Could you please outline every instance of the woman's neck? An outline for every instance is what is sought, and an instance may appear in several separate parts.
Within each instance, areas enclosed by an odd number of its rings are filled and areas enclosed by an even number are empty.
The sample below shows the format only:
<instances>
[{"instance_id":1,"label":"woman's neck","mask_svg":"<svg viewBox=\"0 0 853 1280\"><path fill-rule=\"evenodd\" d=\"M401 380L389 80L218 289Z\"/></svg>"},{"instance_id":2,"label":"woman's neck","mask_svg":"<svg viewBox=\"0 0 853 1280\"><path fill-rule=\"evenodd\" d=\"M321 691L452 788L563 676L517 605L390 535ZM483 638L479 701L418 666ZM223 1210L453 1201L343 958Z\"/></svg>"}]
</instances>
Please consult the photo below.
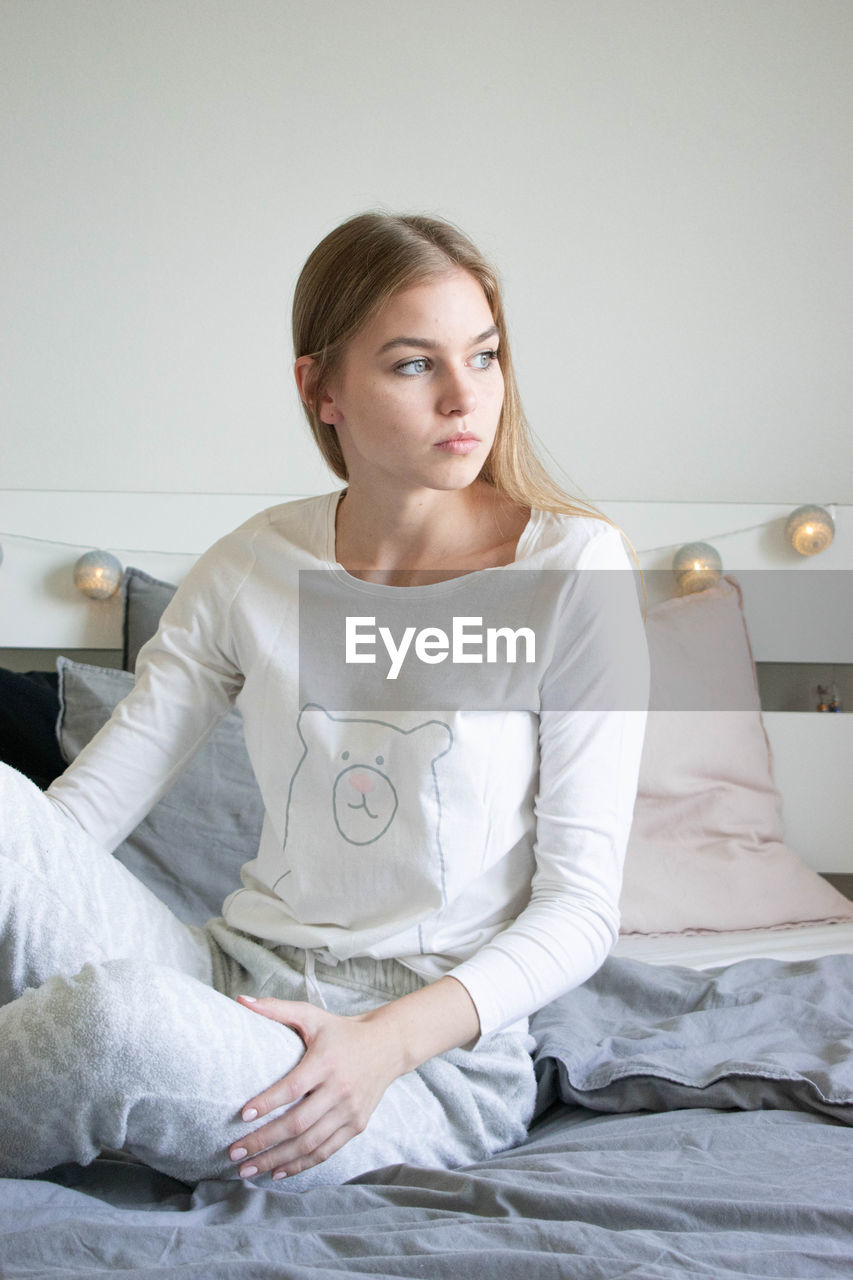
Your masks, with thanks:
<instances>
[{"instance_id":1,"label":"woman's neck","mask_svg":"<svg viewBox=\"0 0 853 1280\"><path fill-rule=\"evenodd\" d=\"M428 491L418 495L407 495L404 501L365 499L349 488L337 506L335 559L350 573L370 581L399 586L424 585L485 568L510 563L514 558L517 543L531 513L481 482L456 492Z\"/></svg>"}]
</instances>

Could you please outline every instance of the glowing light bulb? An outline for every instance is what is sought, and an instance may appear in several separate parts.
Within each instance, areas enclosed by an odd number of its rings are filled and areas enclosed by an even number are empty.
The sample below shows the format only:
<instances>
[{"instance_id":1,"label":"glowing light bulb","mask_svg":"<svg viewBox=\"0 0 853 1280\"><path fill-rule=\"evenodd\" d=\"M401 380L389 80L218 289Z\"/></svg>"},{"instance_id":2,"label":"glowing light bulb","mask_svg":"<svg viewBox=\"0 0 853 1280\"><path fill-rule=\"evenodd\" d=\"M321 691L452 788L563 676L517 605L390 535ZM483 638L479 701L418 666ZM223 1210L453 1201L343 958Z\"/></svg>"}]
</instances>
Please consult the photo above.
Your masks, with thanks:
<instances>
[{"instance_id":1,"label":"glowing light bulb","mask_svg":"<svg viewBox=\"0 0 853 1280\"><path fill-rule=\"evenodd\" d=\"M81 592L92 599L104 600L114 595L121 581L123 569L120 561L111 553L101 550L96 550L85 554L79 558L74 567L74 584Z\"/></svg>"},{"instance_id":2,"label":"glowing light bulb","mask_svg":"<svg viewBox=\"0 0 853 1280\"><path fill-rule=\"evenodd\" d=\"M694 542L683 546L677 551L673 559L672 568L676 578L679 594L683 595L707 589L718 582L722 573L722 560L716 549L710 544L702 542Z\"/></svg>"},{"instance_id":3,"label":"glowing light bulb","mask_svg":"<svg viewBox=\"0 0 853 1280\"><path fill-rule=\"evenodd\" d=\"M804 505L794 510L788 518L785 527L785 536L795 551L802 555L807 556L818 554L826 549L833 540L835 529L833 518L825 508L813 505Z\"/></svg>"}]
</instances>

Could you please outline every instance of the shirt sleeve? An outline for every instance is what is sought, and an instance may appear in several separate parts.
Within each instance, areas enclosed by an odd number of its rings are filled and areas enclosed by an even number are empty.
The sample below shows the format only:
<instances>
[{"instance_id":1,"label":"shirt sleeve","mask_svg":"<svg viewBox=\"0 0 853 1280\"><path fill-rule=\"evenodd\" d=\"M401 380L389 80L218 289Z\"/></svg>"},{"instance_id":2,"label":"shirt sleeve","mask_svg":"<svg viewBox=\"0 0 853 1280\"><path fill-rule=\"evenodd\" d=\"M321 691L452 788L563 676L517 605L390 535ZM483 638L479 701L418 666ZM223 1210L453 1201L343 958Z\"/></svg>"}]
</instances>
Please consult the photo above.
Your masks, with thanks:
<instances>
[{"instance_id":1,"label":"shirt sleeve","mask_svg":"<svg viewBox=\"0 0 853 1280\"><path fill-rule=\"evenodd\" d=\"M449 973L465 985L478 1011L482 1036L516 1022L588 979L599 968L618 938L620 897L624 860L633 814L648 705L649 663L645 631L633 573L618 530L609 526L585 548L576 570L567 572L550 659L540 683L539 782L535 803L535 867L528 904L515 921Z\"/></svg>"},{"instance_id":2,"label":"shirt sleeve","mask_svg":"<svg viewBox=\"0 0 853 1280\"><path fill-rule=\"evenodd\" d=\"M134 688L114 710L109 720L46 792L48 799L77 822L91 837L110 852L115 849L165 794L232 705L244 681L231 637L230 610L251 565L250 543L232 534L206 552L192 569L165 610L156 635L139 651Z\"/></svg>"}]
</instances>

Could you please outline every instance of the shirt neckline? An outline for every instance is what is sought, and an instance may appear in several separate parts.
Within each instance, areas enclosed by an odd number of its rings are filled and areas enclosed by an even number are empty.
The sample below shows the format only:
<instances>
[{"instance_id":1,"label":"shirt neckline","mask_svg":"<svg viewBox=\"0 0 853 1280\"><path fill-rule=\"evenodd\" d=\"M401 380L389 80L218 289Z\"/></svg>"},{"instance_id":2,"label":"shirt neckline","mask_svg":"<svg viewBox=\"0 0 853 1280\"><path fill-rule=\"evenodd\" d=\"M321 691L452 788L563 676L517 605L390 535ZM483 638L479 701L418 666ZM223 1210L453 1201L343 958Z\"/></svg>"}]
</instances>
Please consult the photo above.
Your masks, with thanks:
<instances>
[{"instance_id":1,"label":"shirt neckline","mask_svg":"<svg viewBox=\"0 0 853 1280\"><path fill-rule=\"evenodd\" d=\"M493 566L469 572L444 582L415 586L402 587L364 581L349 573L335 558L335 518L338 503L344 490L336 490L326 496L326 532L325 563L338 580L353 590L376 596L393 596L399 598L401 593L408 593L410 597L425 597L449 594L464 589L470 579L477 579L482 575L511 569L522 560L538 526L542 514L538 508L532 507L529 518L518 540L513 561L505 565Z\"/></svg>"}]
</instances>

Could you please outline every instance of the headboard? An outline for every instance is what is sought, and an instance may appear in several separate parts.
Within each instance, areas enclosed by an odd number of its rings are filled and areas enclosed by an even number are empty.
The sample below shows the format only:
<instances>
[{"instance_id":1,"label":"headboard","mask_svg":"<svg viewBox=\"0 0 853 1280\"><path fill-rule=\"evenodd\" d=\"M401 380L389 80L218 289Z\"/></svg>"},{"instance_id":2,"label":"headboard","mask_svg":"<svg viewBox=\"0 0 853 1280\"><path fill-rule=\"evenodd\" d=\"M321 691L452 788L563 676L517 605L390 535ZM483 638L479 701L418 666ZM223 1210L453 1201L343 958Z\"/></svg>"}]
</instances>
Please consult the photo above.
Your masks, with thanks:
<instances>
[{"instance_id":1,"label":"headboard","mask_svg":"<svg viewBox=\"0 0 853 1280\"><path fill-rule=\"evenodd\" d=\"M776 689L802 688L801 706L810 706L815 676L826 672L837 682L845 715L776 709L787 702L764 700L765 722L774 756L776 778L783 797L786 838L817 871L853 873L853 715L853 651L853 507L827 503L837 526L834 541L819 557L801 557L785 542L784 524L795 504L718 504L600 501L595 504L627 533L645 574L649 606L676 592L670 568L675 549L688 542L708 541L720 552L725 571L739 577L752 648L760 672L773 674ZM305 494L242 494L108 493L0 490L0 540L5 554L0 569L0 664L22 670L51 668L58 651L113 666L121 646L121 600L97 602L86 599L73 586L72 569L80 553L93 548L111 549L126 567L132 565L164 581L179 582L202 550L259 509Z\"/></svg>"}]
</instances>

